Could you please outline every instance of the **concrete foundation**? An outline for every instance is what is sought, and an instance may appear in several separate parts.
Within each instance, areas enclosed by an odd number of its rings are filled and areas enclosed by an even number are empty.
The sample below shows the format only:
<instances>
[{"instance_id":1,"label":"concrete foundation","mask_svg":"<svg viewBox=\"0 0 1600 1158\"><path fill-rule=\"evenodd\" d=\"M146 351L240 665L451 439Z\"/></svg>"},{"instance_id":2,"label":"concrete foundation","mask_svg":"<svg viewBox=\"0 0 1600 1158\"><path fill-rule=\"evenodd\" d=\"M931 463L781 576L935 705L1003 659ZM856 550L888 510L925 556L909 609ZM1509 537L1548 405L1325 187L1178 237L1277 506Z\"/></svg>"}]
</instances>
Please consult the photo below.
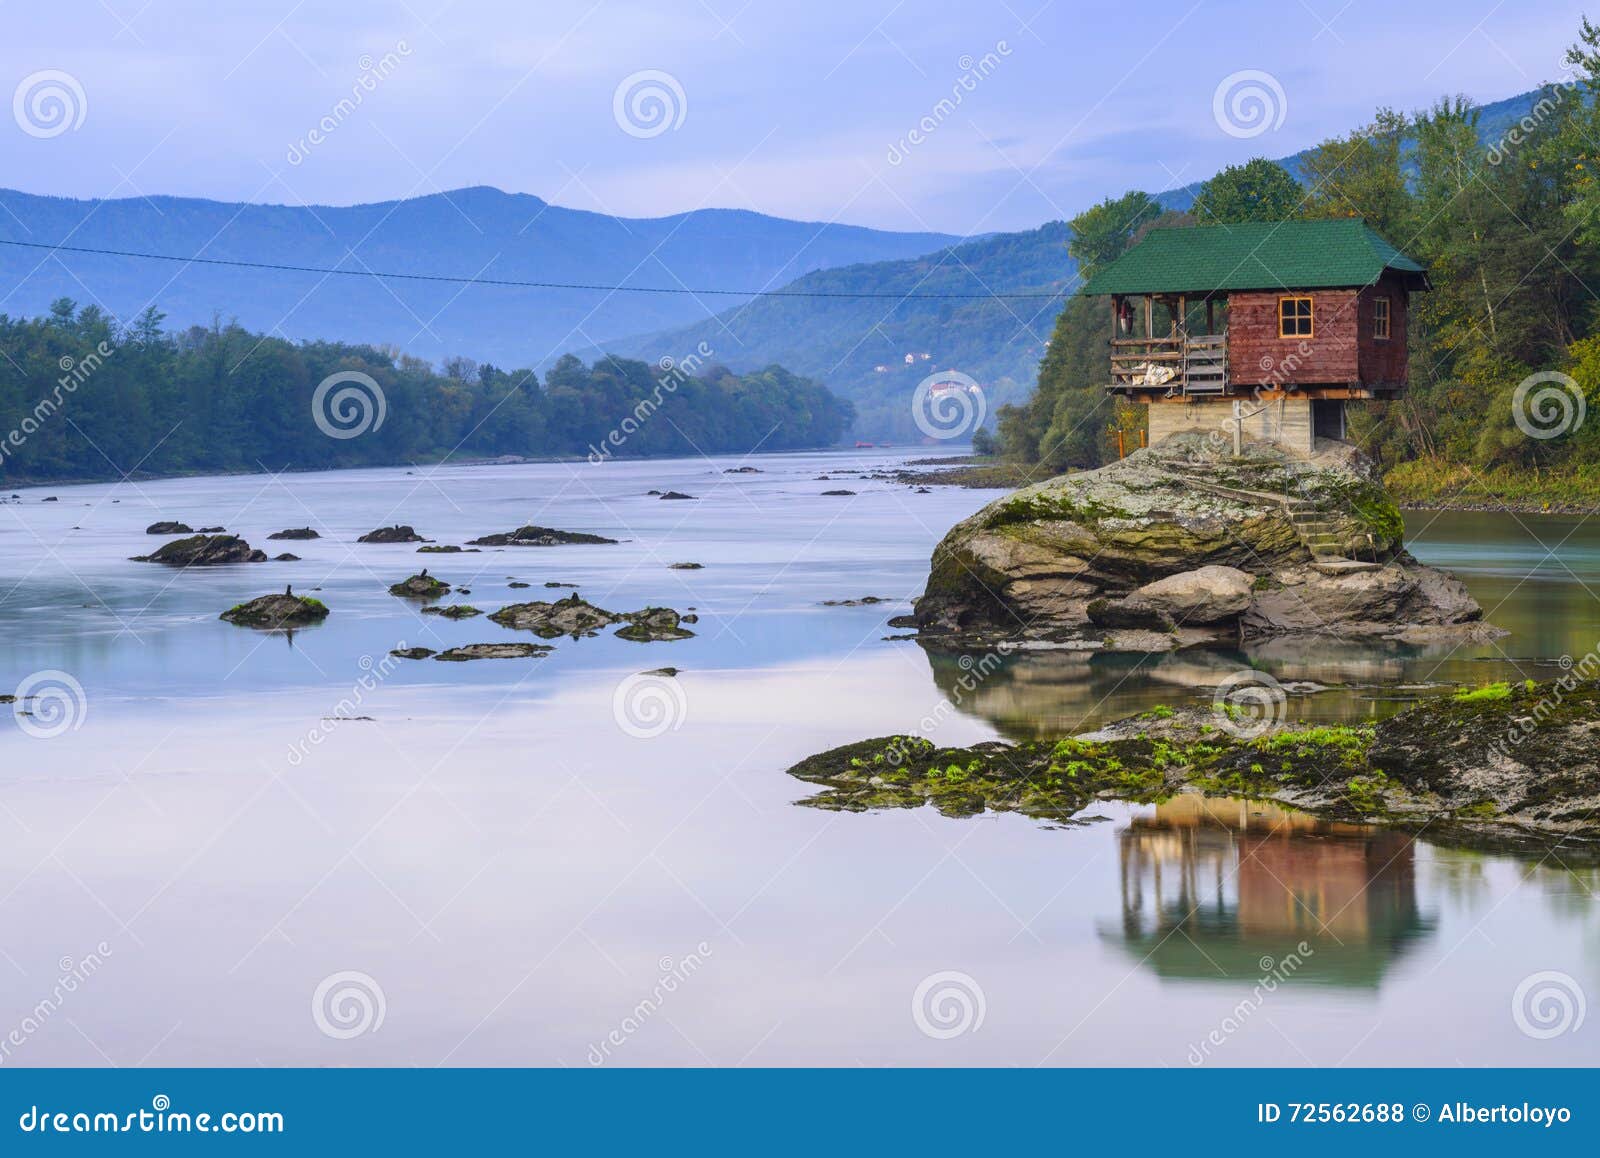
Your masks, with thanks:
<instances>
[{"instance_id":1,"label":"concrete foundation","mask_svg":"<svg viewBox=\"0 0 1600 1158\"><path fill-rule=\"evenodd\" d=\"M1313 403L1307 398L1287 398L1265 403L1244 397L1237 402L1245 416L1242 430L1245 437L1275 442L1296 453L1309 456L1313 450ZM1152 445L1171 435L1184 432L1213 433L1231 446L1234 434L1233 418L1235 401L1231 399L1156 401L1148 405L1149 441Z\"/></svg>"}]
</instances>

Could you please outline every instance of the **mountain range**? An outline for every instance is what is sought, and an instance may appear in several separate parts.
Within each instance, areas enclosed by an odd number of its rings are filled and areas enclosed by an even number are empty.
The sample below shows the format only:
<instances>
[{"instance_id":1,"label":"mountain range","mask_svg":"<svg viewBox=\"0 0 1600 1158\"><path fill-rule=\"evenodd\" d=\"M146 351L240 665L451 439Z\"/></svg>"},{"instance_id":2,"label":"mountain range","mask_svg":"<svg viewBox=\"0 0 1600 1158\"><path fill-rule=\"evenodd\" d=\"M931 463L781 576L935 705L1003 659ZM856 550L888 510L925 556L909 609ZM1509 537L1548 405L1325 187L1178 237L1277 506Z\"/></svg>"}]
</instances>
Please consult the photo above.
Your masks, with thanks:
<instances>
[{"instance_id":1,"label":"mountain range","mask_svg":"<svg viewBox=\"0 0 1600 1158\"><path fill-rule=\"evenodd\" d=\"M708 209L654 219L625 219L552 205L534 196L476 187L393 202L342 207L252 205L170 197L83 201L0 190L0 239L296 265L548 282L781 290L797 296L733 297L458 285L189 265L0 247L0 313L39 314L60 296L97 303L124 320L153 303L176 325L203 324L218 316L292 338L329 338L393 346L430 362L462 354L506 367L546 368L562 353L681 359L692 353L743 372L777 364L820 381L857 405L857 437L916 439L909 402L918 382L935 370L962 370L982 383L989 408L1027 397L1062 302L1076 286L1065 223L973 238L792 221L744 211ZM1481 107L1480 133L1492 141L1539 99L1536 90ZM1166 208L1187 209L1199 185L1161 193ZM1298 154L1281 162L1297 173Z\"/></svg>"}]
</instances>

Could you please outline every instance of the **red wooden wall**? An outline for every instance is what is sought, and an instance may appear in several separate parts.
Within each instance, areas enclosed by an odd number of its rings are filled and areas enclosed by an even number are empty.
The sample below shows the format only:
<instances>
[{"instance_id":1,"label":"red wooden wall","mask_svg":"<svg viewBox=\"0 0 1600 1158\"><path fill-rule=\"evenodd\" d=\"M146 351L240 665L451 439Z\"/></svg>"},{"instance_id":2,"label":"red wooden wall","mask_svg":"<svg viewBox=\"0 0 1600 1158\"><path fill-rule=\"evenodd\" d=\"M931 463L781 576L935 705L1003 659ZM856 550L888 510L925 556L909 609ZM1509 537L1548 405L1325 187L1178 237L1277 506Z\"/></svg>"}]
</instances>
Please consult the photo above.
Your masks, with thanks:
<instances>
[{"instance_id":1,"label":"red wooden wall","mask_svg":"<svg viewBox=\"0 0 1600 1158\"><path fill-rule=\"evenodd\" d=\"M1360 324L1360 292L1354 289L1325 289L1309 291L1234 292L1228 298L1229 381L1236 387L1262 385L1272 388L1289 385L1348 385L1360 382L1358 328ZM1313 336L1309 338L1279 338L1279 299L1286 296L1310 296L1313 300Z\"/></svg>"}]
</instances>

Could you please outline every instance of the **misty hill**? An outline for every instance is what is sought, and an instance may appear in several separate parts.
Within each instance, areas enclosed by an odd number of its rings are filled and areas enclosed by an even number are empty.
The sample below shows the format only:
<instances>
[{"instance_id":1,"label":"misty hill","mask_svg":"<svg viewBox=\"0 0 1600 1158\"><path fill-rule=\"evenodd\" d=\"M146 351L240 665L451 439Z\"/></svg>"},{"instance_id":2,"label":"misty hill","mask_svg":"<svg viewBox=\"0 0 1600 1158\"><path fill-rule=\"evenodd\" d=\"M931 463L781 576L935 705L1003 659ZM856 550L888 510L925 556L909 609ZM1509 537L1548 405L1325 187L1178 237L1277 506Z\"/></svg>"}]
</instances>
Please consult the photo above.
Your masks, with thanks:
<instances>
[{"instance_id":1,"label":"misty hill","mask_svg":"<svg viewBox=\"0 0 1600 1158\"><path fill-rule=\"evenodd\" d=\"M753 368L774 363L823 382L856 405L856 434L869 438L921 439L908 404L919 381L935 370L958 369L983 383L989 407L1023 400L1033 388L1037 366L1064 299L1074 286L1075 267L1065 248L1070 233L1064 223L1054 222L1031 231L995 235L910 259L853 265L806 275L784 289L823 293L864 292L899 295L1040 293L1054 296L1030 299L762 298L680 330L604 344L607 352L649 359L680 357L705 343L715 360L736 367Z\"/></svg>"},{"instance_id":2,"label":"misty hill","mask_svg":"<svg viewBox=\"0 0 1600 1158\"><path fill-rule=\"evenodd\" d=\"M527 280L702 288L776 287L819 268L921 255L961 239L944 234L887 232L845 225L797 222L744 211L710 209L654 219L625 219L552 205L537 197L478 187L401 201L343 207L254 205L170 197L85 201L0 190L0 239L275 263ZM169 329L235 317L241 325L295 339L327 339L392 345L431 362L459 354L509 367L543 366L561 353L618 334L648 332L687 323L747 299L718 297L703 305L690 296L476 287L235 269L44 252L0 246L0 314L40 316L58 296L96 305L127 321L152 302L168 315Z\"/></svg>"}]
</instances>

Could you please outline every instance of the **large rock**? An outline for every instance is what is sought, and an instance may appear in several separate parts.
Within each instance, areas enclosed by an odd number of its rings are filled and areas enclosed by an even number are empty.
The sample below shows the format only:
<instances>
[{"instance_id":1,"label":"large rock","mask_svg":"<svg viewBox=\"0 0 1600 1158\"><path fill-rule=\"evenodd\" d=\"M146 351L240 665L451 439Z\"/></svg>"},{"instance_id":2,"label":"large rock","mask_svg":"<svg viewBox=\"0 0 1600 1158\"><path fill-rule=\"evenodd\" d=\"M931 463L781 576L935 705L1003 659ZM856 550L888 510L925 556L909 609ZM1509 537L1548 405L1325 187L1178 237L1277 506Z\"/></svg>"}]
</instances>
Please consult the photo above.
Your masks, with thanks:
<instances>
[{"instance_id":1,"label":"large rock","mask_svg":"<svg viewBox=\"0 0 1600 1158\"><path fill-rule=\"evenodd\" d=\"M251 547L245 540L233 535L206 535L202 534L169 542L150 555L133 557L133 561L149 562L178 567L209 566L237 563L267 562L266 552Z\"/></svg>"},{"instance_id":2,"label":"large rock","mask_svg":"<svg viewBox=\"0 0 1600 1158\"><path fill-rule=\"evenodd\" d=\"M469 541L470 546L548 546L578 544L616 544L617 540L593 534L567 531L528 524L510 532L493 534Z\"/></svg>"},{"instance_id":3,"label":"large rock","mask_svg":"<svg viewBox=\"0 0 1600 1158\"><path fill-rule=\"evenodd\" d=\"M563 636L575 638L594 636L607 627L621 625L615 633L618 637L638 642L681 640L692 637L694 633L680 625L697 621L695 615L683 616L671 608L652 607L630 612L612 612L594 605L574 594L556 602L537 601L507 605L488 617L502 626L517 630L528 630L542 638L551 639Z\"/></svg>"},{"instance_id":4,"label":"large rock","mask_svg":"<svg viewBox=\"0 0 1600 1158\"><path fill-rule=\"evenodd\" d=\"M421 542L427 541L409 525L394 525L375 529L358 537L357 542L375 544L387 544Z\"/></svg>"},{"instance_id":5,"label":"large rock","mask_svg":"<svg viewBox=\"0 0 1600 1158\"><path fill-rule=\"evenodd\" d=\"M286 593L261 596L231 608L220 615L221 619L239 625L258 628L271 629L299 626L320 622L328 616L330 610L321 601L313 598L296 596Z\"/></svg>"},{"instance_id":6,"label":"large rock","mask_svg":"<svg viewBox=\"0 0 1600 1158\"><path fill-rule=\"evenodd\" d=\"M952 529L935 549L926 590L915 606L921 635L970 642L1000 639L1074 641L1097 646L1114 642L1106 631L1170 632L1175 625L1188 638L1315 632L1356 637L1378 635L1415 640L1431 632L1492 632L1475 623L1481 612L1457 580L1419 564L1402 550L1403 520L1379 482L1374 465L1349 444L1319 440L1317 455L1303 460L1273 444L1251 441L1242 457L1220 456L1202 435L1182 434L1095 471L1066 475L1023 488L990 504ZM1317 562L1339 552L1359 561L1347 575Z\"/></svg>"}]
</instances>

